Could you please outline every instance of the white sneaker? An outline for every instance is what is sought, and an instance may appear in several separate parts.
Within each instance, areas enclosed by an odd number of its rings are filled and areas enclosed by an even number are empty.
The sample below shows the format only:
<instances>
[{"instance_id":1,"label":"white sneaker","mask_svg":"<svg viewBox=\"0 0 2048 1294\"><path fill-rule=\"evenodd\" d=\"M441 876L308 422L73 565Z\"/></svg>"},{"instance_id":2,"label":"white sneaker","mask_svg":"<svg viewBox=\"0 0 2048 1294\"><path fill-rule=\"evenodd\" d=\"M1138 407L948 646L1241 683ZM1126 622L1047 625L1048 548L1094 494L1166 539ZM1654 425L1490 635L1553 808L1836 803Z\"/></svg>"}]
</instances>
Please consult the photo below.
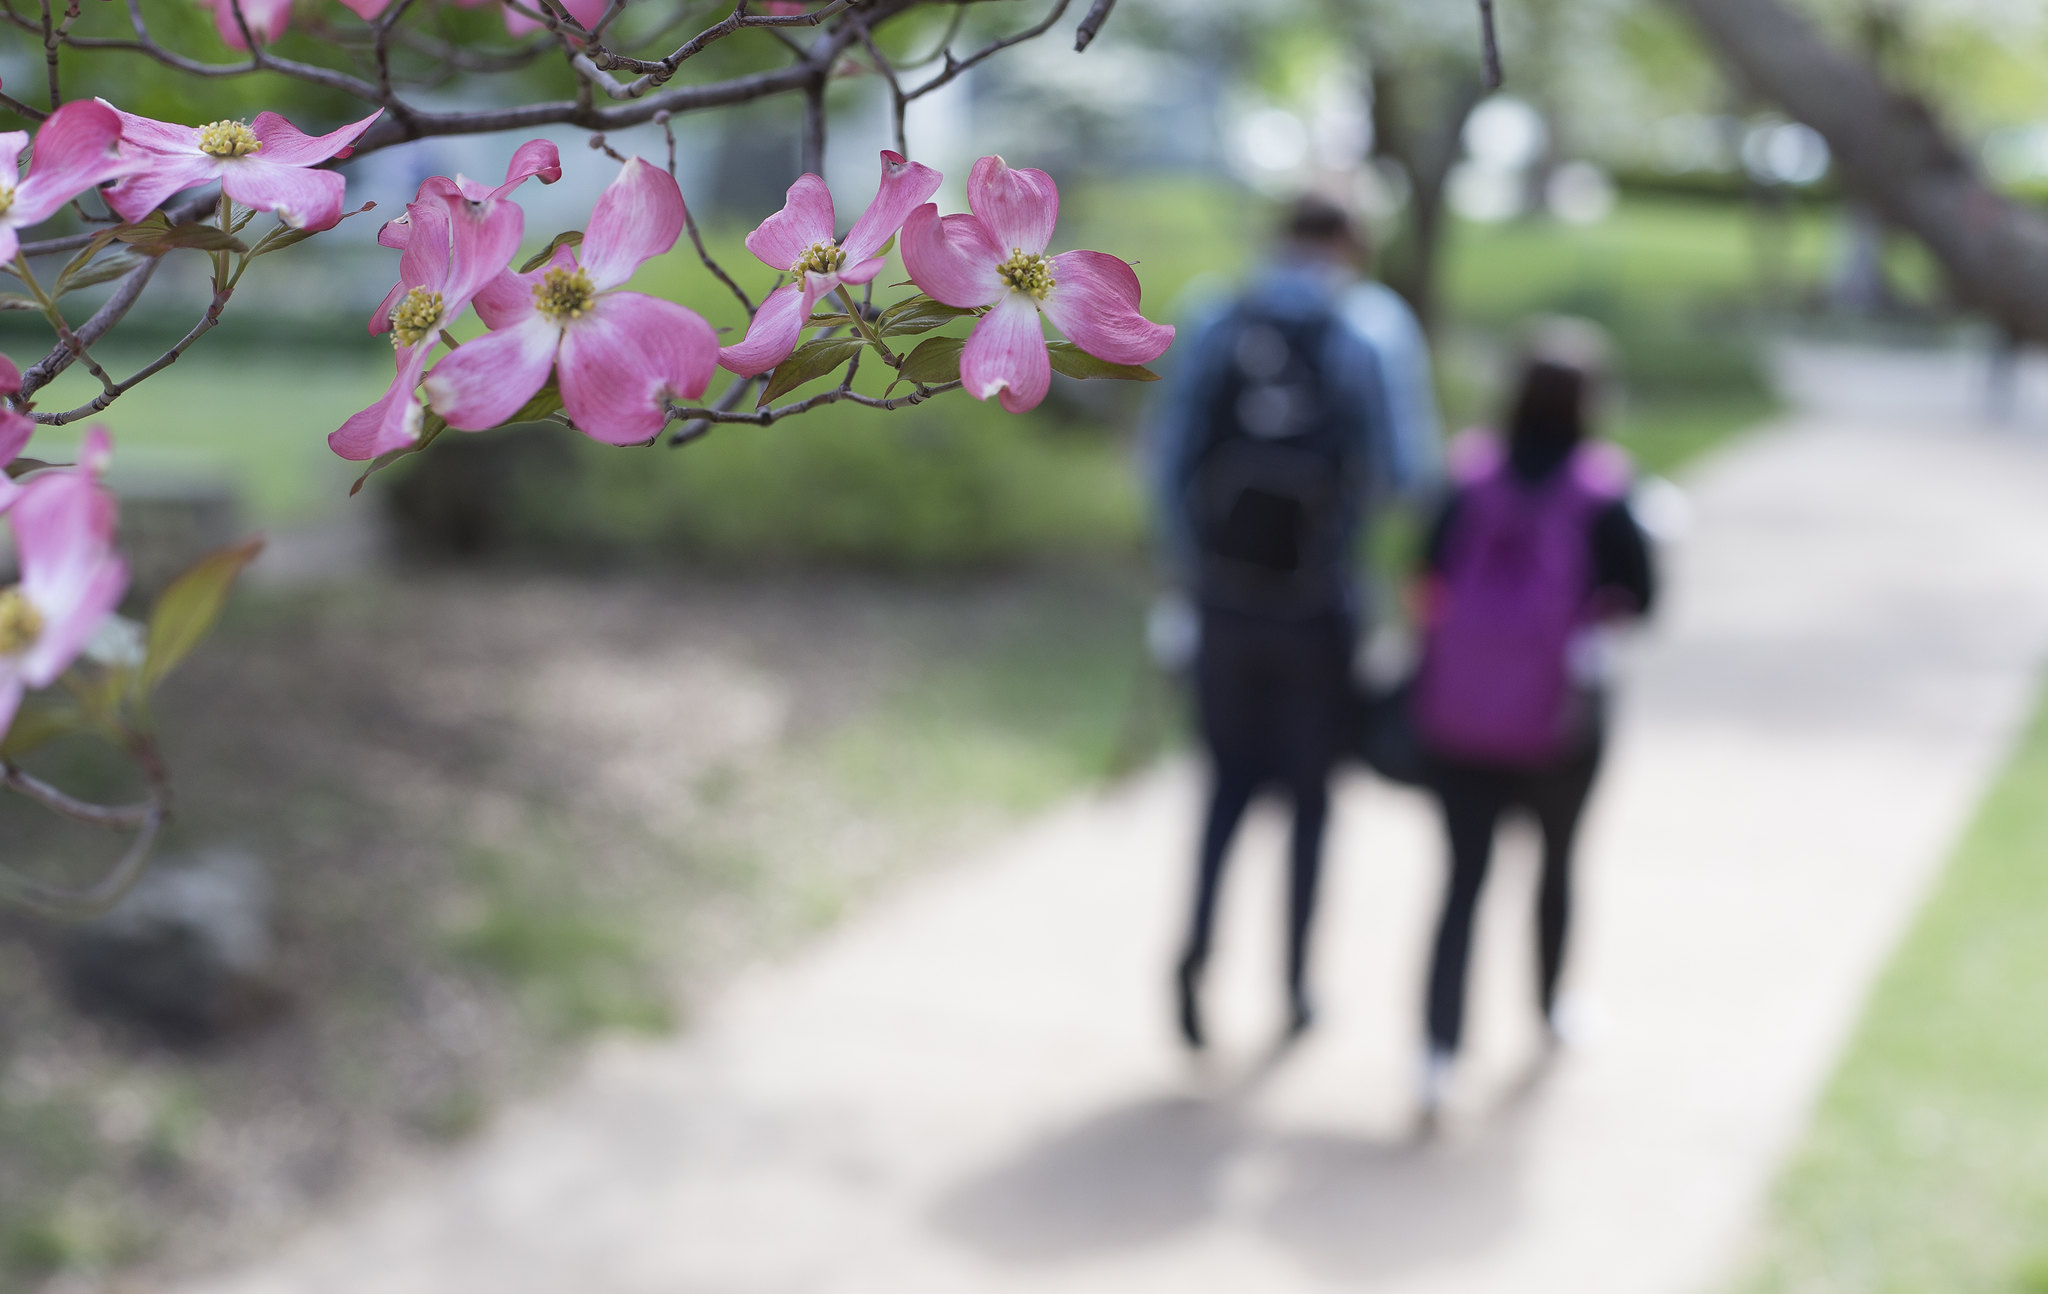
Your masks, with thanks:
<instances>
[{"instance_id":1,"label":"white sneaker","mask_svg":"<svg viewBox=\"0 0 2048 1294\"><path fill-rule=\"evenodd\" d=\"M1455 1053L1433 1045L1424 1060L1419 1089L1419 1098L1423 1116L1427 1122L1434 1123L1447 1099L1455 1066Z\"/></svg>"},{"instance_id":2,"label":"white sneaker","mask_svg":"<svg viewBox=\"0 0 2048 1294\"><path fill-rule=\"evenodd\" d=\"M1545 1022L1550 1049L1554 1051L1584 1051L1593 1047L1605 1031L1606 1021L1597 1004L1575 995L1565 995L1554 1002Z\"/></svg>"}]
</instances>

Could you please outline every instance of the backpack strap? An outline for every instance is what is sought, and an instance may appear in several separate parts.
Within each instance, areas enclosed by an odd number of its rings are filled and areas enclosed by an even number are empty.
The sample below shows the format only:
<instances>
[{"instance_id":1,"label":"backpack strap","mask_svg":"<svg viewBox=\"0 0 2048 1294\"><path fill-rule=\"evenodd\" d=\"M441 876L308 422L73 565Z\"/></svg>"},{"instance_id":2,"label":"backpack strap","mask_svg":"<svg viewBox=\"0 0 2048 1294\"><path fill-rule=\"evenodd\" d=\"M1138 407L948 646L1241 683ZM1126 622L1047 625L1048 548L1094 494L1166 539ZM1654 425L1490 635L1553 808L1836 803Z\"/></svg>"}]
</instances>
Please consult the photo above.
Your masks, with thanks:
<instances>
[{"instance_id":1,"label":"backpack strap","mask_svg":"<svg viewBox=\"0 0 2048 1294\"><path fill-rule=\"evenodd\" d=\"M1610 442L1589 440L1581 443L1573 452L1569 465L1575 485L1587 494L1603 502L1611 502L1627 497L1634 476L1632 462L1626 451Z\"/></svg>"},{"instance_id":2,"label":"backpack strap","mask_svg":"<svg viewBox=\"0 0 2048 1294\"><path fill-rule=\"evenodd\" d=\"M1446 452L1446 465L1449 478L1457 486L1466 487L1478 484L1498 473L1506 463L1506 449L1502 439L1490 430L1474 427L1458 433L1451 441Z\"/></svg>"}]
</instances>

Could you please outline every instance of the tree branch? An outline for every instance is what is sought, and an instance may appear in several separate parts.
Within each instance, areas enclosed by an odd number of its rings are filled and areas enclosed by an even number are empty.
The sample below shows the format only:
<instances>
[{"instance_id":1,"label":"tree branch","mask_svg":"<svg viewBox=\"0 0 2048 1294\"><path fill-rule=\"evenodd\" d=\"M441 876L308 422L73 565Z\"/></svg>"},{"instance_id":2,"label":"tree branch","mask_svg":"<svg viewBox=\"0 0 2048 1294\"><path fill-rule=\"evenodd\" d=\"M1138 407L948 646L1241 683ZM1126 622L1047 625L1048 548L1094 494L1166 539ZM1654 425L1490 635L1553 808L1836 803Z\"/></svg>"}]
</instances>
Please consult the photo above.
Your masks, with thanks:
<instances>
[{"instance_id":1,"label":"tree branch","mask_svg":"<svg viewBox=\"0 0 2048 1294\"><path fill-rule=\"evenodd\" d=\"M1944 267L1956 293L2020 337L2048 341L2048 219L1992 190L1924 102L1889 86L1872 66L1832 47L1806 20L1777 0L1668 0L1690 18L1728 67L1756 91L1822 135L1828 144L1844 183L1897 227L1915 234Z\"/></svg>"}]
</instances>

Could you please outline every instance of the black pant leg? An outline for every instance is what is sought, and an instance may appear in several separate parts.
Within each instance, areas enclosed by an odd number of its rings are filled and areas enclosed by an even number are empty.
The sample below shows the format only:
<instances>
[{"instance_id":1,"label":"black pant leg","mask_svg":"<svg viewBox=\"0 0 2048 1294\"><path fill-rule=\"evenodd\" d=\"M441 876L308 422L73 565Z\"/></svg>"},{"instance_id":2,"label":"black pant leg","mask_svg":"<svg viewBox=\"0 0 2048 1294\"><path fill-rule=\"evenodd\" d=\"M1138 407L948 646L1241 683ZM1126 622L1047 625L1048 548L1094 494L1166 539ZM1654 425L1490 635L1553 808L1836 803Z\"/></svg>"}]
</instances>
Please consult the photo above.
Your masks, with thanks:
<instances>
[{"instance_id":1,"label":"black pant leg","mask_svg":"<svg viewBox=\"0 0 2048 1294\"><path fill-rule=\"evenodd\" d=\"M1476 905L1488 869L1496 828L1508 796L1504 776L1484 769L1440 769L1434 780L1450 846L1450 872L1436 938L1429 985L1428 1026L1431 1043L1440 1050L1455 1051L1462 1035L1467 975Z\"/></svg>"},{"instance_id":2,"label":"black pant leg","mask_svg":"<svg viewBox=\"0 0 2048 1294\"><path fill-rule=\"evenodd\" d=\"M1255 772L1247 766L1218 762L1213 770L1211 793L1199 850L1194 903L1181 965L1191 971L1198 971L1206 962L1211 948L1217 898L1230 844L1259 783Z\"/></svg>"},{"instance_id":3,"label":"black pant leg","mask_svg":"<svg viewBox=\"0 0 2048 1294\"><path fill-rule=\"evenodd\" d=\"M1329 804L1327 787L1295 789L1295 812L1290 849L1287 972L1287 990L1297 1003L1305 995L1309 939L1318 893Z\"/></svg>"},{"instance_id":4,"label":"black pant leg","mask_svg":"<svg viewBox=\"0 0 2048 1294\"><path fill-rule=\"evenodd\" d=\"M1598 766L1599 750L1552 769L1525 775L1519 796L1536 819L1543 845L1537 910L1538 938L1538 1006L1547 1019L1555 1003L1557 985L1562 971L1572 906L1572 864L1576 835Z\"/></svg>"}]
</instances>

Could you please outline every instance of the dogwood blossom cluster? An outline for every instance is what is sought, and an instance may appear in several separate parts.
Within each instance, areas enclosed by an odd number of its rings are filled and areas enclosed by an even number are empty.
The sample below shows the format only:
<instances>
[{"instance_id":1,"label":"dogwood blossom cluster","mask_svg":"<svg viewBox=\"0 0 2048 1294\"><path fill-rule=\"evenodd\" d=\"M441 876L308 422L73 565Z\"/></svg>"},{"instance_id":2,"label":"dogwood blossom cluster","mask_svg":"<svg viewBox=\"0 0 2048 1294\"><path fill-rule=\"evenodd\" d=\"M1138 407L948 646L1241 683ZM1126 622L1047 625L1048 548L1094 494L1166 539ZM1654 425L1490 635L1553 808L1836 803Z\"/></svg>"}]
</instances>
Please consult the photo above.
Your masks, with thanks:
<instances>
[{"instance_id":1,"label":"dogwood blossom cluster","mask_svg":"<svg viewBox=\"0 0 2048 1294\"><path fill-rule=\"evenodd\" d=\"M760 222L745 244L765 266L787 277L756 308L743 338L724 347L702 317L685 306L622 288L641 264L672 249L684 228L686 204L671 174L631 157L599 198L579 245L560 238L541 262L517 271L509 262L521 239L524 214L507 196L529 177L552 183L561 169L552 146L536 139L521 147L503 184L489 190L468 179L429 178L403 216L385 226L379 242L401 250L400 276L369 323L371 333L390 332L397 355L397 375L384 397L329 436L336 453L359 461L406 450L419 440L429 412L457 430L481 430L505 424L552 387L569 422L595 440L622 445L646 442L661 432L677 403L701 398L719 367L749 379L789 362L807 328L853 326L893 367L903 367L846 289L872 283L897 239L911 282L942 309L916 332L971 314L976 320L958 355L957 381L972 394L1018 413L1038 406L1050 389L1051 355L1039 321L1046 318L1080 350L1111 366L1142 366L1167 350L1175 331L1141 315L1139 282L1129 263L1098 251L1048 252L1059 204L1051 177L985 156L969 176L967 214L941 216L931 199L944 179L938 171L885 150L876 197L842 237L823 178L806 173L789 188L783 208ZM426 368L453 323L470 306L488 330ZM814 316L818 304L838 293L846 313Z\"/></svg>"},{"instance_id":2,"label":"dogwood blossom cluster","mask_svg":"<svg viewBox=\"0 0 2048 1294\"><path fill-rule=\"evenodd\" d=\"M5 470L16 463L34 424L18 412L0 410L0 509L11 532L18 576L14 583L0 583L0 738L6 735L27 690L47 687L65 673L116 607L127 587L127 567L114 548L116 504L98 479L112 452L105 429L95 428L87 434L77 467L29 471L19 483ZM0 355L0 396L20 390L20 370Z\"/></svg>"}]
</instances>

